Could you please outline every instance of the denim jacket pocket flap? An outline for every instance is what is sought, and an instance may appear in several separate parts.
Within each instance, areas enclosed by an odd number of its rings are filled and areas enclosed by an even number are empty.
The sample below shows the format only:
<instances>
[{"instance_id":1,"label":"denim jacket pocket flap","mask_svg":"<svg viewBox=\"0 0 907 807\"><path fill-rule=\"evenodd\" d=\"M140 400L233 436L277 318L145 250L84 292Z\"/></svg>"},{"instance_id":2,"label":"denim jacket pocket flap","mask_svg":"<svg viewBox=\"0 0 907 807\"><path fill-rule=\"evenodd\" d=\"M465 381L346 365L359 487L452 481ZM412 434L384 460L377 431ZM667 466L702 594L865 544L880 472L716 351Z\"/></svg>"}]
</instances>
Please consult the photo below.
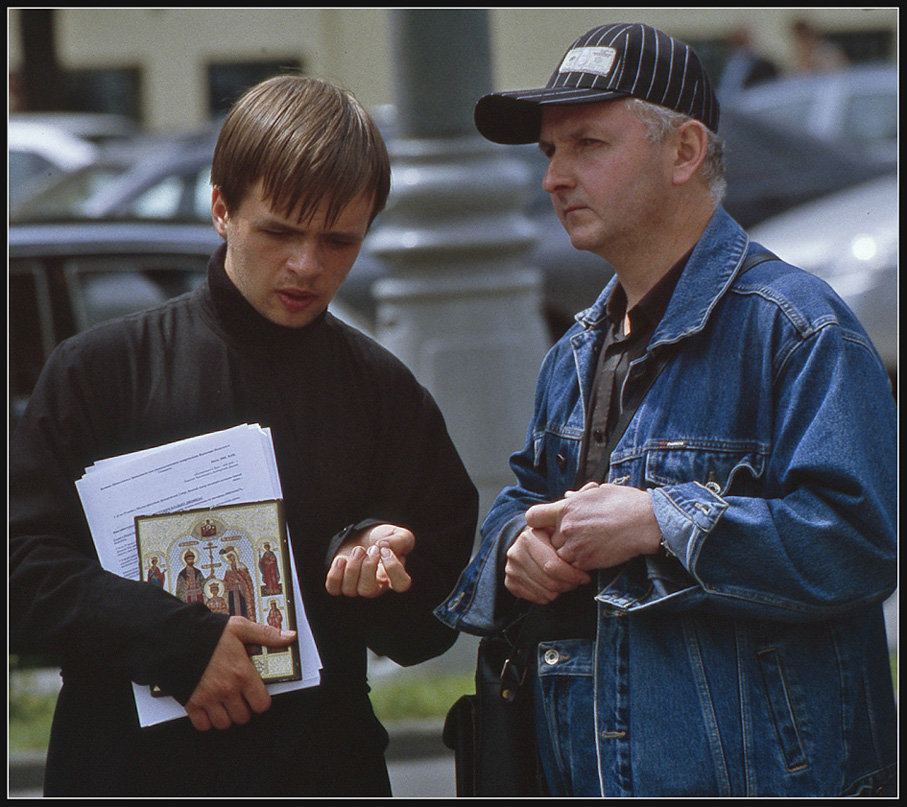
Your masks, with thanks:
<instances>
[{"instance_id":1,"label":"denim jacket pocket flap","mask_svg":"<svg viewBox=\"0 0 907 807\"><path fill-rule=\"evenodd\" d=\"M577 457L582 439L582 432L568 428L556 429L550 426L544 430L533 432L532 439L534 471L544 475L548 485L548 492L552 499L560 498L564 491L573 486L575 479Z\"/></svg>"},{"instance_id":2,"label":"denim jacket pocket flap","mask_svg":"<svg viewBox=\"0 0 907 807\"><path fill-rule=\"evenodd\" d=\"M740 493L745 493L750 486L764 475L766 450L751 442L709 441L678 439L674 440L660 440L648 445L645 452L645 479L648 486L663 487L690 482L698 482L717 495L727 494L732 485L737 485Z\"/></svg>"}]
</instances>

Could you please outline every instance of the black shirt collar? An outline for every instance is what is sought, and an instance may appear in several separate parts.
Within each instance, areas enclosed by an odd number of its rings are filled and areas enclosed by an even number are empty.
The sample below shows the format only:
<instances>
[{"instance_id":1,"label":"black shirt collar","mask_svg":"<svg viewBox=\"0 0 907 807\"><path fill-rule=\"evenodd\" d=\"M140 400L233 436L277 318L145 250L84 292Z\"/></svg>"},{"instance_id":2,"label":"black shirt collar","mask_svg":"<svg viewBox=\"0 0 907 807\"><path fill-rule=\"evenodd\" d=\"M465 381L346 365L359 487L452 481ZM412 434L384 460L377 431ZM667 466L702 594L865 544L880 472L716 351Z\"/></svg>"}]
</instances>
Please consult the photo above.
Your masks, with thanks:
<instances>
[{"instance_id":1,"label":"black shirt collar","mask_svg":"<svg viewBox=\"0 0 907 807\"><path fill-rule=\"evenodd\" d=\"M671 298L692 250L680 259L632 309L627 313L627 300L625 291L618 280L607 302L606 311L613 327L618 327L629 313L631 333L654 329L664 315Z\"/></svg>"}]
</instances>

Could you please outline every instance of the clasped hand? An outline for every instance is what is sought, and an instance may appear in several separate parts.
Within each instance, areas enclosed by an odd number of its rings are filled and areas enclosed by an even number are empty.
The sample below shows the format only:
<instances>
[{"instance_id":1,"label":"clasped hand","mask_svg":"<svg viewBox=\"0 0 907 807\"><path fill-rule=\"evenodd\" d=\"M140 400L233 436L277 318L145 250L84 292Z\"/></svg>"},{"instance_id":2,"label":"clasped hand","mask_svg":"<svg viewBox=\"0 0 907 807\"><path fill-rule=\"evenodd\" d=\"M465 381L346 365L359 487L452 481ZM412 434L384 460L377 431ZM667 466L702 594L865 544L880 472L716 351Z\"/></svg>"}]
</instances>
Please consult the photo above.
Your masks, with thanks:
<instances>
[{"instance_id":1,"label":"clasped hand","mask_svg":"<svg viewBox=\"0 0 907 807\"><path fill-rule=\"evenodd\" d=\"M505 568L505 586L514 595L534 603L547 604L563 594L591 582L590 571L619 565L639 555L656 553L661 540L661 533L653 512L649 495L646 491L618 485L589 483L578 491L569 491L561 501L530 507L526 514L527 525L508 550Z\"/></svg>"}]
</instances>

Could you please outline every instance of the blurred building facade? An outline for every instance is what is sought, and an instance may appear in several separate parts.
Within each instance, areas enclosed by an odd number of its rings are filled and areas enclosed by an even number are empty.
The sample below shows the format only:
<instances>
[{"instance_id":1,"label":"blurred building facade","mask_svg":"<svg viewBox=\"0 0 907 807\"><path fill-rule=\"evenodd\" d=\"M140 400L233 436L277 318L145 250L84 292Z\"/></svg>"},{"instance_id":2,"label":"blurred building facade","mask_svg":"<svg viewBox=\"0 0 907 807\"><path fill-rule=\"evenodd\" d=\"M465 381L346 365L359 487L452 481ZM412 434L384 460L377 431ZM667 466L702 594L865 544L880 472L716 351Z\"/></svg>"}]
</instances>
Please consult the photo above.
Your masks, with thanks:
<instances>
[{"instance_id":1,"label":"blurred building facade","mask_svg":"<svg viewBox=\"0 0 907 807\"><path fill-rule=\"evenodd\" d=\"M37 44L54 58L63 89L61 107L69 111L125 112L154 133L192 130L221 113L244 87L287 67L331 79L351 89L369 107L389 104L393 99L393 61L389 9L131 9L51 9L51 41ZM643 21L693 43L716 75L730 53L732 32L746 28L755 48L785 71L796 66L795 23L804 20L843 50L852 61L896 60L898 9L674 9L573 9L566 10L490 9L494 85L496 90L535 85L544 81L572 39L601 21ZM10 111L26 111L28 95L22 91L22 70L35 44L23 45L23 16L48 10L8 9L9 39Z\"/></svg>"}]
</instances>

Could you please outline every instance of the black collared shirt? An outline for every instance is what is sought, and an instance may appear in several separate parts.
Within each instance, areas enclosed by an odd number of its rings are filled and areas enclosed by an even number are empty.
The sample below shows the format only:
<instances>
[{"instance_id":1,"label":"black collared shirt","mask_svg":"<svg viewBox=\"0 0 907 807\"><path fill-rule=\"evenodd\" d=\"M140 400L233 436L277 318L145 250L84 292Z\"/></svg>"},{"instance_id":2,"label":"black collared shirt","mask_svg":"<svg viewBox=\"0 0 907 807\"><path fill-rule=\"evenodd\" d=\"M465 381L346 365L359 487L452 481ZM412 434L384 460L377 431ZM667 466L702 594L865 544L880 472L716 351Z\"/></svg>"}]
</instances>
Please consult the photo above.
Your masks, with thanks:
<instances>
[{"instance_id":1,"label":"black collared shirt","mask_svg":"<svg viewBox=\"0 0 907 807\"><path fill-rule=\"evenodd\" d=\"M615 286L606 304L607 321L605 325L606 333L599 358L595 381L586 420L587 425L579 467L577 486L591 480L603 455L621 411L621 391L631 362L643 355L656 328L664 315L671 297L689 257L689 252L677 262L639 302L628 313L626 293L620 283ZM625 320L629 321L629 333L625 328Z\"/></svg>"}]
</instances>

